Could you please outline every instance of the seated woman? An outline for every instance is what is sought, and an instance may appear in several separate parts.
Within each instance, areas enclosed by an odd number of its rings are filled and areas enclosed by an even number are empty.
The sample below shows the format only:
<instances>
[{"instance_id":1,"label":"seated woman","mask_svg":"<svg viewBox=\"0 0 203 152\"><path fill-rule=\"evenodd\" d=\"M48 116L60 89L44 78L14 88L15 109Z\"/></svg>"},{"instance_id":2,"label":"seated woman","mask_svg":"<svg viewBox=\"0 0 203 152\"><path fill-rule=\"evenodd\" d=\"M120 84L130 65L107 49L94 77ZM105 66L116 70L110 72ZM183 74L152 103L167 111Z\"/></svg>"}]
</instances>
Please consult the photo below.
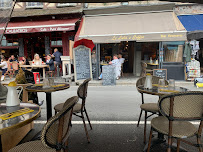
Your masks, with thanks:
<instances>
[{"instance_id":1,"label":"seated woman","mask_svg":"<svg viewBox=\"0 0 203 152\"><path fill-rule=\"evenodd\" d=\"M6 72L8 68L8 65L5 58L4 57L1 59L1 63L0 64L2 72L1 81L3 81L5 77L4 75Z\"/></svg>"},{"instance_id":2,"label":"seated woman","mask_svg":"<svg viewBox=\"0 0 203 152\"><path fill-rule=\"evenodd\" d=\"M55 70L54 63L54 62L50 54L48 55L47 56L46 64L49 65L49 69L46 70L50 71L54 71Z\"/></svg>"},{"instance_id":3,"label":"seated woman","mask_svg":"<svg viewBox=\"0 0 203 152\"><path fill-rule=\"evenodd\" d=\"M40 65L44 64L42 60L39 56L39 54L35 54L34 57L32 64L33 65ZM32 72L39 72L41 76L43 72L41 68L34 68L33 67Z\"/></svg>"},{"instance_id":4,"label":"seated woman","mask_svg":"<svg viewBox=\"0 0 203 152\"><path fill-rule=\"evenodd\" d=\"M42 65L43 63L42 59L39 57L39 54L35 54L34 57L32 65Z\"/></svg>"},{"instance_id":5,"label":"seated woman","mask_svg":"<svg viewBox=\"0 0 203 152\"><path fill-rule=\"evenodd\" d=\"M19 64L25 65L29 65L29 63L27 59L25 58L27 57L22 57L20 61L19 60Z\"/></svg>"}]
</instances>

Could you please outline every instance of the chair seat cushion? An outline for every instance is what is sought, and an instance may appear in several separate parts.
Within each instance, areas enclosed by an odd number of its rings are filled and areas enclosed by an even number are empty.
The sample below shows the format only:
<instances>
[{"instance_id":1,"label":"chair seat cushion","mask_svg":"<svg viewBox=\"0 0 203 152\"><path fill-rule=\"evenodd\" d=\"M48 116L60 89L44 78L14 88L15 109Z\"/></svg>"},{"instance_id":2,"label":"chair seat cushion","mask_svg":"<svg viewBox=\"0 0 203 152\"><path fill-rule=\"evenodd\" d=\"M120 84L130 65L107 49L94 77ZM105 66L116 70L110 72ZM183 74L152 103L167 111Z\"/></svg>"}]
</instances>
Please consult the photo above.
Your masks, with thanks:
<instances>
[{"instance_id":1,"label":"chair seat cushion","mask_svg":"<svg viewBox=\"0 0 203 152\"><path fill-rule=\"evenodd\" d=\"M15 147L8 151L11 152L56 152L56 150L51 148L49 148L43 145L41 141L39 140L35 141L33 141L24 143L19 145Z\"/></svg>"},{"instance_id":2,"label":"chair seat cushion","mask_svg":"<svg viewBox=\"0 0 203 152\"><path fill-rule=\"evenodd\" d=\"M61 104L57 104L54 108L55 111L57 112L61 111L61 110L63 107L64 103L59 103ZM79 103L78 103L74 106L73 111L74 112L79 112L81 110L81 106L83 106Z\"/></svg>"},{"instance_id":3,"label":"chair seat cushion","mask_svg":"<svg viewBox=\"0 0 203 152\"><path fill-rule=\"evenodd\" d=\"M198 128L197 128L191 123L187 121L175 121L173 122L172 131L172 136L174 137L181 138L185 138L190 137L196 134L198 130ZM151 125L154 129L163 134L168 135L169 125L169 121L166 117L162 116L158 116L160 117L153 118L151 122Z\"/></svg>"},{"instance_id":4,"label":"chair seat cushion","mask_svg":"<svg viewBox=\"0 0 203 152\"><path fill-rule=\"evenodd\" d=\"M145 103L140 106L140 107L142 110L155 113L159 111L157 103Z\"/></svg>"}]
</instances>

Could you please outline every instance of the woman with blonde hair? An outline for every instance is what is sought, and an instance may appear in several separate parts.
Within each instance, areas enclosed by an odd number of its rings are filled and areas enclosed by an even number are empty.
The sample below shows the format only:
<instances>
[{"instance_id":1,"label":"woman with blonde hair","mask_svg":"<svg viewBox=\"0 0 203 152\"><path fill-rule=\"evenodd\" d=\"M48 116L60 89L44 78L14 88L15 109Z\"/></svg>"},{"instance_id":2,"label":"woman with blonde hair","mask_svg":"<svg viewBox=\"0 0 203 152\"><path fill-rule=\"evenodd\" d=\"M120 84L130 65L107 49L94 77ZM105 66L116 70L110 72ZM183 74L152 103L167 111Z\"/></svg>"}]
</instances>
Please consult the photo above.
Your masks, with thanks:
<instances>
[{"instance_id":1,"label":"woman with blonde hair","mask_svg":"<svg viewBox=\"0 0 203 152\"><path fill-rule=\"evenodd\" d=\"M39 54L35 54L34 57L32 64L33 65L40 65L44 64L42 60L39 56ZM33 67L32 72L39 72L40 74L41 76L43 72L42 69L38 68L34 68Z\"/></svg>"},{"instance_id":2,"label":"woman with blonde hair","mask_svg":"<svg viewBox=\"0 0 203 152\"><path fill-rule=\"evenodd\" d=\"M42 59L39 57L39 54L35 54L34 57L32 64L33 65L42 65L43 63Z\"/></svg>"}]
</instances>

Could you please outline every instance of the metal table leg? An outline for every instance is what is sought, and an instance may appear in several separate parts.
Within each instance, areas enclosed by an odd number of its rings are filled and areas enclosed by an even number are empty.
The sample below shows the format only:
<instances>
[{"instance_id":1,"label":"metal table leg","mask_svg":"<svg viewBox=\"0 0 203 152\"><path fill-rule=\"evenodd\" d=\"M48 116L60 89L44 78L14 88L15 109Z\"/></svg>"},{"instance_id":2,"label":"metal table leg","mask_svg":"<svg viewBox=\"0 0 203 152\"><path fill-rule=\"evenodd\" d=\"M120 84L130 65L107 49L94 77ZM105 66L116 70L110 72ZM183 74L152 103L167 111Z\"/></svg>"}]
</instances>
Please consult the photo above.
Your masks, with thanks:
<instances>
[{"instance_id":1,"label":"metal table leg","mask_svg":"<svg viewBox=\"0 0 203 152\"><path fill-rule=\"evenodd\" d=\"M47 114L47 120L50 120L48 119L52 117L52 105L51 96L51 92L46 92L46 100Z\"/></svg>"}]
</instances>

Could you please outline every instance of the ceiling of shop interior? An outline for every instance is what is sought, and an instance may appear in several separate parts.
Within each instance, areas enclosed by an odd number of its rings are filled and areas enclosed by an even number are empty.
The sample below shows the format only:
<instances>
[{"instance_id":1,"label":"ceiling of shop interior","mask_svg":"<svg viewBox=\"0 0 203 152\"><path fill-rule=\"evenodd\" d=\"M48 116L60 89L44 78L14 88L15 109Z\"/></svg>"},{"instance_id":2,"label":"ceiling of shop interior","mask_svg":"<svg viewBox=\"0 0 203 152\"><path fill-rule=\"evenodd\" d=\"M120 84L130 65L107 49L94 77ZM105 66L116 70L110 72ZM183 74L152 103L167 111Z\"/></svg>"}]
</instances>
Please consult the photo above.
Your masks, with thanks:
<instances>
[{"instance_id":1,"label":"ceiling of shop interior","mask_svg":"<svg viewBox=\"0 0 203 152\"><path fill-rule=\"evenodd\" d=\"M118 2L133 1L148 1L146 0L17 0L17 2L34 2L32 1L39 2L46 2L61 3L101 3L114 2ZM189 3L187 2L194 3L198 3L203 4L203 0L158 0L161 1L177 2L184 2ZM151 0L147 0L149 1Z\"/></svg>"}]
</instances>

